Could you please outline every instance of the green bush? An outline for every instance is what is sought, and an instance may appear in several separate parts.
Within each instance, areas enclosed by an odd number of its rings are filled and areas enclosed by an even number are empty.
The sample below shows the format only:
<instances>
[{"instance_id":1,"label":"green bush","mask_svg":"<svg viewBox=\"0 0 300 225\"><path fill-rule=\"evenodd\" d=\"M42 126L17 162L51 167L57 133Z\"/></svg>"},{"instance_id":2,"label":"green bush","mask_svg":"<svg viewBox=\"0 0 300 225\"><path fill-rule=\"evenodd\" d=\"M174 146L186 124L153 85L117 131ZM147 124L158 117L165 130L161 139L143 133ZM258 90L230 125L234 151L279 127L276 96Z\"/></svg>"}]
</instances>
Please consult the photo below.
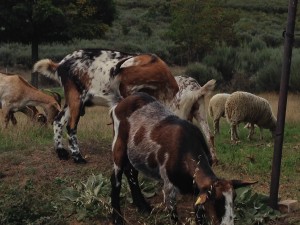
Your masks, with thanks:
<instances>
[{"instance_id":1,"label":"green bush","mask_svg":"<svg viewBox=\"0 0 300 225\"><path fill-rule=\"evenodd\" d=\"M208 55L203 58L203 63L204 63L210 67L216 68L215 69L219 72L220 72L225 82L226 82L230 81L235 73L236 57L236 50L232 47L224 45L223 45L216 48Z\"/></svg>"},{"instance_id":2,"label":"green bush","mask_svg":"<svg viewBox=\"0 0 300 225\"><path fill-rule=\"evenodd\" d=\"M219 72L215 69L204 64L198 63L192 63L194 64L189 64L186 68L185 73L186 75L193 78L197 80L200 85L203 85L208 81L212 79L221 80L222 78Z\"/></svg>"},{"instance_id":3,"label":"green bush","mask_svg":"<svg viewBox=\"0 0 300 225\"><path fill-rule=\"evenodd\" d=\"M279 91L280 85L280 80L282 68L282 55L279 50L278 51L274 51L272 55L270 56L270 60L266 62L264 66L257 72L257 76L255 78L256 86L256 90L259 91Z\"/></svg>"}]
</instances>

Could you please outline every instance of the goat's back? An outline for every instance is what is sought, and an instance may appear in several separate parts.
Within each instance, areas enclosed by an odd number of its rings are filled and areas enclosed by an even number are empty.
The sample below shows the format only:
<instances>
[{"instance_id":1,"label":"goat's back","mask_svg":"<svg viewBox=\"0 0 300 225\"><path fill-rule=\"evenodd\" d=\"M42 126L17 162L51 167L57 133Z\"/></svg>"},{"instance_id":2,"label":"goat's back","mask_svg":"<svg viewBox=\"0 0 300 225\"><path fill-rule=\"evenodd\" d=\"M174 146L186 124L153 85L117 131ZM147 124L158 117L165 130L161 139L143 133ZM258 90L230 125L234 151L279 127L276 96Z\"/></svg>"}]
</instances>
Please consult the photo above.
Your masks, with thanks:
<instances>
[{"instance_id":1,"label":"goat's back","mask_svg":"<svg viewBox=\"0 0 300 225\"><path fill-rule=\"evenodd\" d=\"M127 154L130 161L137 169L154 178L160 178L160 171L163 166L168 171L172 171L174 176L177 177L182 175L182 179L175 179L187 182L191 182L192 178L185 177L187 168L185 160L188 155L197 161L201 155L205 161L209 167L208 158L211 159L207 144L203 135L199 129L191 123L176 116L168 110L161 104L152 97L143 93L137 93L126 98L119 103L113 111L114 124L119 124L114 133L127 143Z\"/></svg>"}]
</instances>

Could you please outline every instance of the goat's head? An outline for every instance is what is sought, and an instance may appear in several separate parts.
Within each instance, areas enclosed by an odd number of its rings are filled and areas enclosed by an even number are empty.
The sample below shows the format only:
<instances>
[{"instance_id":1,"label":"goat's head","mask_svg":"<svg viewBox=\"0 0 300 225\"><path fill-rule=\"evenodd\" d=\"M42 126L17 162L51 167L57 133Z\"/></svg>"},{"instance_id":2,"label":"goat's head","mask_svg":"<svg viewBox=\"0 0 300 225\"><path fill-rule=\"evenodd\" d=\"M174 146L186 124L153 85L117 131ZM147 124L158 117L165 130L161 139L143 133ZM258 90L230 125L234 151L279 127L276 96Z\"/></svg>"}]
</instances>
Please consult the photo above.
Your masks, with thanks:
<instances>
[{"instance_id":1,"label":"goat's head","mask_svg":"<svg viewBox=\"0 0 300 225\"><path fill-rule=\"evenodd\" d=\"M47 119L45 115L41 113L39 113L35 115L35 121L37 122L41 125L45 125L47 123Z\"/></svg>"},{"instance_id":2,"label":"goat's head","mask_svg":"<svg viewBox=\"0 0 300 225\"><path fill-rule=\"evenodd\" d=\"M48 105L46 110L45 110L47 118L47 122L51 123L52 124L54 120L54 119L60 111L61 109L60 105L55 101L49 104Z\"/></svg>"},{"instance_id":3,"label":"goat's head","mask_svg":"<svg viewBox=\"0 0 300 225\"><path fill-rule=\"evenodd\" d=\"M200 193L197 199L195 204L196 210L196 216L198 224L226 225L233 225L234 223L233 202L236 195L235 193L235 189L241 187L248 186L257 182L248 182L236 180L217 180L211 185L207 188L203 189Z\"/></svg>"}]
</instances>

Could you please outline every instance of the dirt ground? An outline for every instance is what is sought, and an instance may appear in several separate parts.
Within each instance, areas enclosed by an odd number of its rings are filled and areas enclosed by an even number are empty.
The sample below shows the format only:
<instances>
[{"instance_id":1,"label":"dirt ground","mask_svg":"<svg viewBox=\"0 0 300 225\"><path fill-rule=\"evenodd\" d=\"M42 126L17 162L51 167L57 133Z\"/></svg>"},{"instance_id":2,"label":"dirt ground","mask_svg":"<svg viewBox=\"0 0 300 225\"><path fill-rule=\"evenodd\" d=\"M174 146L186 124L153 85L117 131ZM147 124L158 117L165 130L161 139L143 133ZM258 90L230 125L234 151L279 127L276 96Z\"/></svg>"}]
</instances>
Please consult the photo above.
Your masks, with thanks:
<instances>
[{"instance_id":1,"label":"dirt ground","mask_svg":"<svg viewBox=\"0 0 300 225\"><path fill-rule=\"evenodd\" d=\"M52 181L59 177L63 178L76 177L76 174L90 174L93 172L94 174L101 173L108 175L110 174L112 166L110 151L110 145L106 143L95 142L91 143L82 143L80 144L82 152L88 161L88 163L83 165L76 165L72 160L64 161L58 159L52 147L47 147L47 149L30 151L30 153L25 155L26 159L19 163L12 164L7 162L7 163L0 163L0 170L2 174L0 182L12 182L16 179L19 179L19 184L25 184L29 178L39 182ZM128 223L133 225L138 224L147 224L146 217L137 213L136 209L128 203L126 206L123 206L123 211ZM191 213L194 200L193 197L183 196L179 199L178 208L179 215L183 218L192 218ZM273 221L268 224L272 225L281 225L298 224L293 222L291 223L288 221L300 221L300 211L289 214L279 221ZM155 207L158 211L163 210L161 191L156 196L150 199L151 205ZM75 218L68 223L72 225L87 225L88 223L77 222ZM106 221L94 221L93 224L109 224L109 215ZM28 173L28 167L35 171L35 174Z\"/></svg>"}]
</instances>

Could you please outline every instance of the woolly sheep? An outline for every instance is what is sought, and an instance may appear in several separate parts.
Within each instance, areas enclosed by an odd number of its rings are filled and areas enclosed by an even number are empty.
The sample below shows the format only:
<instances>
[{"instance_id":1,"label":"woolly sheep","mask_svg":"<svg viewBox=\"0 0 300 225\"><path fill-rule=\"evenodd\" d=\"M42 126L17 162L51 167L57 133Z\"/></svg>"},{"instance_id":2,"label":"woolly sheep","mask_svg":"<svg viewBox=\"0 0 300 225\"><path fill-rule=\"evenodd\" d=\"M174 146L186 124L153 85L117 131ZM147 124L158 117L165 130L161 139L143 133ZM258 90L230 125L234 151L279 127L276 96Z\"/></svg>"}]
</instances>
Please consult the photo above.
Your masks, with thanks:
<instances>
[{"instance_id":1,"label":"woolly sheep","mask_svg":"<svg viewBox=\"0 0 300 225\"><path fill-rule=\"evenodd\" d=\"M231 140L235 141L239 139L237 132L237 125L242 122L251 123L252 128L251 128L249 133L248 138L251 139L254 132L254 123L260 128L260 139L263 139L262 133L262 129L269 129L274 137L275 133L276 125L276 119L273 114L271 107L268 101L263 98L247 92L238 91L231 94L228 98L225 104L225 114L227 120L231 126Z\"/></svg>"},{"instance_id":2,"label":"woolly sheep","mask_svg":"<svg viewBox=\"0 0 300 225\"><path fill-rule=\"evenodd\" d=\"M225 103L228 98L231 95L227 93L220 93L215 95L209 100L208 112L209 116L213 119L214 127L214 135L219 134L219 122L221 117L225 117Z\"/></svg>"}]
</instances>

